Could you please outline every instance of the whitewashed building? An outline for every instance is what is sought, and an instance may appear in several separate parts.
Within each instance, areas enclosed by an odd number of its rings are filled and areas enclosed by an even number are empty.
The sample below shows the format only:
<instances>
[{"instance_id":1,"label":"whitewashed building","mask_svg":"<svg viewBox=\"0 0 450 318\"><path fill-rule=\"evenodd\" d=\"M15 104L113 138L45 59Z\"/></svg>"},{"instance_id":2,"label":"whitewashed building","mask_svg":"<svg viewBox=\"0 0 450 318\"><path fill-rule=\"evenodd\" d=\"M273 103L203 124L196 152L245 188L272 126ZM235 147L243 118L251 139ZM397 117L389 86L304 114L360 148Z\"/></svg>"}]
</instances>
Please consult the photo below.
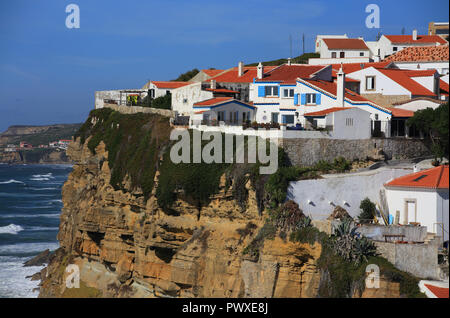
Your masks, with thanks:
<instances>
[{"instance_id":1,"label":"whitewashed building","mask_svg":"<svg viewBox=\"0 0 450 318\"><path fill-rule=\"evenodd\" d=\"M390 213L394 219L397 217L401 225L418 224L422 226L427 226L427 231L443 237L444 241L448 241L449 221L449 165L445 165L413 173L391 180L385 184L387 202Z\"/></svg>"}]
</instances>

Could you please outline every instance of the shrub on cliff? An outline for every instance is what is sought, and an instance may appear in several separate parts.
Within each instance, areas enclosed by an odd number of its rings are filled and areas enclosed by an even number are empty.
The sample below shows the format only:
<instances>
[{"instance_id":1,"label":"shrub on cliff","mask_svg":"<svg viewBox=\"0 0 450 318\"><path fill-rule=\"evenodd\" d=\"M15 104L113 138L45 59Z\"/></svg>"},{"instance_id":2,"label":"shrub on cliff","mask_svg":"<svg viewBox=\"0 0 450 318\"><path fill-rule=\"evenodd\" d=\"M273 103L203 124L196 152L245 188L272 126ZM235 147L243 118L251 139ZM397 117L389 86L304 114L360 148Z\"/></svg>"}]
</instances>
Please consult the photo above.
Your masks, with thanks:
<instances>
[{"instance_id":1,"label":"shrub on cliff","mask_svg":"<svg viewBox=\"0 0 450 318\"><path fill-rule=\"evenodd\" d=\"M358 221L362 224L367 224L372 222L376 214L376 208L375 203L371 202L369 198L365 198L365 199L361 201L360 206L361 212L358 217Z\"/></svg>"}]
</instances>

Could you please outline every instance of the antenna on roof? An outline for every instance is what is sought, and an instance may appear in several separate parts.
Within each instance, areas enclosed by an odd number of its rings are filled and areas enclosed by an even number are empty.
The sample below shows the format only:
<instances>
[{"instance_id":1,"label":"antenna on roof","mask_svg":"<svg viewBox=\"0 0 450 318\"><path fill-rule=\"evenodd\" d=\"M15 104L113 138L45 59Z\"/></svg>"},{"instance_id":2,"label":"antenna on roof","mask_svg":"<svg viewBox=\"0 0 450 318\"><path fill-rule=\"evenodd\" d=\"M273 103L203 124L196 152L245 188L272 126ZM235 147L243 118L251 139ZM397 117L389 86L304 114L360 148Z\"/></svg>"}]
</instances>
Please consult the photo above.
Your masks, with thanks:
<instances>
[{"instance_id":1,"label":"antenna on roof","mask_svg":"<svg viewBox=\"0 0 450 318\"><path fill-rule=\"evenodd\" d=\"M303 32L302 39L303 53L304 55L305 53L305 35Z\"/></svg>"},{"instance_id":2,"label":"antenna on roof","mask_svg":"<svg viewBox=\"0 0 450 318\"><path fill-rule=\"evenodd\" d=\"M290 54L289 56L291 59L292 55L292 37L290 33L289 37L290 47Z\"/></svg>"}]
</instances>

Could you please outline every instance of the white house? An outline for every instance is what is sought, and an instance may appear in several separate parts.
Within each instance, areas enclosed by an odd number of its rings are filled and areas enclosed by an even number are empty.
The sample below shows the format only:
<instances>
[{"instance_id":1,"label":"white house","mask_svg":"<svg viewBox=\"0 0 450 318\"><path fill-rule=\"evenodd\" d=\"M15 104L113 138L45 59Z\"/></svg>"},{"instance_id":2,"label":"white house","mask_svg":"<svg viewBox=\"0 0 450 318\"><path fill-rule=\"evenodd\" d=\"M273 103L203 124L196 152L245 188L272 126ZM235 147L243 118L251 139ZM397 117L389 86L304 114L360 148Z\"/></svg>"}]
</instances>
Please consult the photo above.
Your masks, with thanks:
<instances>
[{"instance_id":1,"label":"white house","mask_svg":"<svg viewBox=\"0 0 450 318\"><path fill-rule=\"evenodd\" d=\"M256 121L264 123L275 122L288 125L293 124L301 124L304 128L307 124L305 114L312 112L317 112L336 107L355 107L360 108L370 113L370 118L373 122L371 129L384 133L386 137L390 137L390 122L392 115L391 111L345 88L345 75L341 70L336 74L337 78L336 82L333 81L330 65L307 76L299 77L294 81L284 81L280 78L275 77L271 78L258 79L251 85L250 92L250 96L254 106L257 107Z\"/></svg>"},{"instance_id":2,"label":"white house","mask_svg":"<svg viewBox=\"0 0 450 318\"><path fill-rule=\"evenodd\" d=\"M429 46L436 46L441 45L449 43L441 37L437 35L418 35L415 29L411 35L382 35L378 42L378 51L376 55L378 55L383 59L402 50L403 49L408 47Z\"/></svg>"},{"instance_id":3,"label":"white house","mask_svg":"<svg viewBox=\"0 0 450 318\"><path fill-rule=\"evenodd\" d=\"M344 35L318 35L316 36L315 45L315 52L320 54L322 48L323 42L322 40L326 38L327 39L346 39L348 38L347 34L342 34Z\"/></svg>"},{"instance_id":4,"label":"white house","mask_svg":"<svg viewBox=\"0 0 450 318\"><path fill-rule=\"evenodd\" d=\"M235 99L231 97L216 97L207 100L195 103L193 107L194 109L194 115L191 116L191 124L197 125L202 123L206 125L234 125L239 126L246 122L253 122L255 119L255 108L253 105Z\"/></svg>"},{"instance_id":5,"label":"white house","mask_svg":"<svg viewBox=\"0 0 450 318\"><path fill-rule=\"evenodd\" d=\"M387 202L390 214L394 217L399 217L399 224L406 225L413 223L418 223L423 226L427 226L427 231L442 237L444 242L448 241L449 235L449 169L448 165L444 165L414 173L391 180L385 184Z\"/></svg>"},{"instance_id":6,"label":"white house","mask_svg":"<svg viewBox=\"0 0 450 318\"><path fill-rule=\"evenodd\" d=\"M318 40L319 44L319 48L320 58L311 58L308 60L308 64L313 65L319 65L341 63L365 63L370 62L370 50L362 38L355 39L341 38L322 38Z\"/></svg>"},{"instance_id":7,"label":"white house","mask_svg":"<svg viewBox=\"0 0 450 318\"><path fill-rule=\"evenodd\" d=\"M370 114L368 111L355 107L335 107L320 111L306 113L304 116L306 119L313 127L325 129L333 132L333 138L338 139L371 139L371 123Z\"/></svg>"},{"instance_id":8,"label":"white house","mask_svg":"<svg viewBox=\"0 0 450 318\"><path fill-rule=\"evenodd\" d=\"M439 74L434 70L413 71L405 70L369 67L347 74L352 78L360 81L360 94L365 97L385 107L389 107L398 102L409 100L415 97L423 97L436 98L439 91Z\"/></svg>"},{"instance_id":9,"label":"white house","mask_svg":"<svg viewBox=\"0 0 450 318\"><path fill-rule=\"evenodd\" d=\"M168 94L171 94L174 89L192 84L192 82L172 81L150 81L144 85L143 89L147 89L149 94L151 98L156 98L164 96Z\"/></svg>"}]
</instances>

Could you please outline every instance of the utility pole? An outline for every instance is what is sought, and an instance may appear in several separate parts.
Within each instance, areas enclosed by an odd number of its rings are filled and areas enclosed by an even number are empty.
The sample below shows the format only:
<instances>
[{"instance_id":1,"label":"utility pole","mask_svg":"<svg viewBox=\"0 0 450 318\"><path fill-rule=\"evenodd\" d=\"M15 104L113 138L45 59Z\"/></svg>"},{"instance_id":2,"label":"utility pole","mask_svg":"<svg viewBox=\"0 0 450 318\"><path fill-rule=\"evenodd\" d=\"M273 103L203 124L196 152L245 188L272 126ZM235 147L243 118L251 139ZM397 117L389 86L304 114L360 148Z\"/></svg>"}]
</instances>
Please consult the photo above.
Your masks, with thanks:
<instances>
[{"instance_id":1,"label":"utility pole","mask_svg":"<svg viewBox=\"0 0 450 318\"><path fill-rule=\"evenodd\" d=\"M404 35L405 33L405 27L402 27L401 34Z\"/></svg>"},{"instance_id":2,"label":"utility pole","mask_svg":"<svg viewBox=\"0 0 450 318\"><path fill-rule=\"evenodd\" d=\"M302 38L302 42L303 54L305 54L305 35L303 32Z\"/></svg>"}]
</instances>

